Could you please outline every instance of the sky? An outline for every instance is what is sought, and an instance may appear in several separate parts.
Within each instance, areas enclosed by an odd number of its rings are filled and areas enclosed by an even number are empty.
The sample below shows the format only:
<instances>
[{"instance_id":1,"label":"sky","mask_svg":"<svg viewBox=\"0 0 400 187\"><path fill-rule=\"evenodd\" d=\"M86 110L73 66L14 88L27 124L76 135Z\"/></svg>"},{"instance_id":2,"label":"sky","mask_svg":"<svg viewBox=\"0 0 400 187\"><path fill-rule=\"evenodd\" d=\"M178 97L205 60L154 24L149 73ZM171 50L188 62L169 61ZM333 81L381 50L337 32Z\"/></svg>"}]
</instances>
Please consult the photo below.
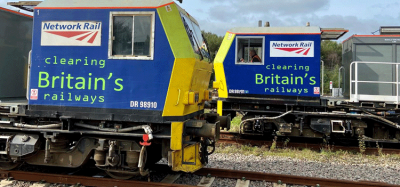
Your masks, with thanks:
<instances>
[{"instance_id":1,"label":"sky","mask_svg":"<svg viewBox=\"0 0 400 187\"><path fill-rule=\"evenodd\" d=\"M221 35L231 28L236 27L254 27L258 26L258 21L262 20L265 24L266 20L270 22L271 27L290 26L305 26L308 21L313 26L318 26L322 28L344 28L350 30L342 39L342 40L354 34L370 34L378 30L380 26L400 26L400 0L382 0L378 1L374 0L183 0L181 7L198 20L202 30L209 31Z\"/></svg>"},{"instance_id":2,"label":"sky","mask_svg":"<svg viewBox=\"0 0 400 187\"><path fill-rule=\"evenodd\" d=\"M349 30L349 33L344 36L342 40L354 34L370 34L378 30L380 26L400 26L400 0L383 0L379 1L373 0L183 0L183 4L177 3L183 8L199 22L201 29L219 35L224 35L226 31L234 27L254 27L258 26L258 21L262 20L264 25L266 21L270 22L271 27L292 26L305 26L308 21L313 26L318 26L322 28L344 28ZM17 0L0 0L0 7L11 8L5 4L8 1L19 1ZM379 32L374 33L379 35Z\"/></svg>"}]
</instances>

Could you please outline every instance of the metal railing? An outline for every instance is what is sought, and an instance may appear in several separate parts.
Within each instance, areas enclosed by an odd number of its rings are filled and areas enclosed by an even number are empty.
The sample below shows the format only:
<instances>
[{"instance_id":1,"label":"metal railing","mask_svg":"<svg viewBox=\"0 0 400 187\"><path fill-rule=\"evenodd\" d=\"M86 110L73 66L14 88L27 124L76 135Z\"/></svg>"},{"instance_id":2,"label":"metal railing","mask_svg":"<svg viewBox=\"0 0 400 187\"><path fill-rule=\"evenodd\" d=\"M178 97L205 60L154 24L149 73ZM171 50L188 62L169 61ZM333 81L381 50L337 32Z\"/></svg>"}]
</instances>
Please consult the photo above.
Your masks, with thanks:
<instances>
[{"instance_id":1,"label":"metal railing","mask_svg":"<svg viewBox=\"0 0 400 187\"><path fill-rule=\"evenodd\" d=\"M350 64L350 101L352 102L367 101L373 101L389 103L394 104L399 104L399 64L397 63L385 62L365 62L355 61ZM361 64L367 64L386 65L390 65L395 66L395 70L396 81L365 81L359 80L359 72L358 65ZM394 96L393 94L389 95L382 95L360 94L359 91L359 83L374 84L390 84L395 85L396 90L396 94ZM353 75L353 66L354 68L354 78ZM354 84L354 93L353 90L353 82ZM390 73L393 73L393 68L392 70ZM384 72L387 73L389 72Z\"/></svg>"}]
</instances>

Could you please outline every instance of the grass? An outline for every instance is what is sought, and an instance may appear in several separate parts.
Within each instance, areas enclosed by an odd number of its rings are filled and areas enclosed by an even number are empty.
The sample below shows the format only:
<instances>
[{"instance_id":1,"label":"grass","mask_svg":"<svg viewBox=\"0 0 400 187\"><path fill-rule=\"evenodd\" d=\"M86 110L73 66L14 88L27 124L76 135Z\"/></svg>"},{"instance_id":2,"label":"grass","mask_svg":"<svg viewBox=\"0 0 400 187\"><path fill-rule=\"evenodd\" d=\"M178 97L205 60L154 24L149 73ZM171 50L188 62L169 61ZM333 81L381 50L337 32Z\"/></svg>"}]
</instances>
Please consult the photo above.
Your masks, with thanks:
<instances>
[{"instance_id":1,"label":"grass","mask_svg":"<svg viewBox=\"0 0 400 187\"><path fill-rule=\"evenodd\" d=\"M380 153L376 155L368 155L340 150L336 151L325 150L323 149L319 152L307 149L301 149L303 150L295 149L271 149L267 146L260 147L247 145L229 145L219 144L216 148L216 153L233 154L253 155L257 156L266 157L274 157L289 158L308 161L325 162L333 163L356 164L372 164L378 166L387 166L400 167L400 155L396 154L384 154Z\"/></svg>"},{"instance_id":2,"label":"grass","mask_svg":"<svg viewBox=\"0 0 400 187\"><path fill-rule=\"evenodd\" d=\"M229 131L230 132L239 132L240 125L242 117L243 116L238 114L235 118L232 119L231 123L231 127Z\"/></svg>"}]
</instances>

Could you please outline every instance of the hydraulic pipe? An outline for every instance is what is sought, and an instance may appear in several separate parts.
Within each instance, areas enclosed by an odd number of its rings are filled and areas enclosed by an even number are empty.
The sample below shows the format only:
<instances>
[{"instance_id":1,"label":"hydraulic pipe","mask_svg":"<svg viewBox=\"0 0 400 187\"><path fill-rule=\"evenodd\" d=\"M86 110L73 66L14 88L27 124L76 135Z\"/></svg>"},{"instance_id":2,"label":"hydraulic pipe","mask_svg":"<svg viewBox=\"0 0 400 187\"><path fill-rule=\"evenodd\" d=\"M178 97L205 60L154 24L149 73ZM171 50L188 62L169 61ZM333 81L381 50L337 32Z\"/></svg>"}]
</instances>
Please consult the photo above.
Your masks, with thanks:
<instances>
[{"instance_id":1,"label":"hydraulic pipe","mask_svg":"<svg viewBox=\"0 0 400 187\"><path fill-rule=\"evenodd\" d=\"M149 140L152 140L153 138L152 134L152 130L150 126L148 125L143 125L131 127L119 129L109 128L100 128L100 127L87 124L80 123L76 123L73 125L80 127L85 128L102 131L113 132L117 132L121 133L133 131L142 129L146 132L145 133L149 135Z\"/></svg>"},{"instance_id":2,"label":"hydraulic pipe","mask_svg":"<svg viewBox=\"0 0 400 187\"><path fill-rule=\"evenodd\" d=\"M59 128L63 125L61 124L56 124L40 125L33 125L18 123L14 123L13 125L14 127L23 128L39 129L50 129Z\"/></svg>"}]
</instances>

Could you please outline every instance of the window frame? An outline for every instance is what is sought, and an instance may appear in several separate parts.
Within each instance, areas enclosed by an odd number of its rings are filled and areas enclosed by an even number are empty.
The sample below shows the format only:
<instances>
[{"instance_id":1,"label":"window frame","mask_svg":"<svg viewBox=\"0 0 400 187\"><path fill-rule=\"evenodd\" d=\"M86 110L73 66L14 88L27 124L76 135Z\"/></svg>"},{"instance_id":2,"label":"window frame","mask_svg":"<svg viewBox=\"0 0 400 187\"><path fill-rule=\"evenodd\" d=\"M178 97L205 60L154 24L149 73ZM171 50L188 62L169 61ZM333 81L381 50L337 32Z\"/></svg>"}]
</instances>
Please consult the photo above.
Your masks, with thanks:
<instances>
[{"instance_id":1,"label":"window frame","mask_svg":"<svg viewBox=\"0 0 400 187\"><path fill-rule=\"evenodd\" d=\"M108 59L120 59L141 60L154 60L154 50L155 30L155 12L153 11L128 11L130 12L122 11L120 12L116 11L112 11L114 12L110 12L109 29ZM135 41L134 40L135 20L135 16L151 16L151 27L150 32L151 30L150 37L151 37L150 42L150 56L146 56L124 55L112 55L113 49L113 23L114 25L113 18L117 16L132 16L133 25L132 26L132 53L133 55Z\"/></svg>"},{"instance_id":2,"label":"window frame","mask_svg":"<svg viewBox=\"0 0 400 187\"><path fill-rule=\"evenodd\" d=\"M235 56L235 65L264 65L265 59L265 52L266 48L265 43L265 37L263 36L236 36ZM239 39L262 39L262 49L263 47L262 54L262 63L244 63L238 62L238 47Z\"/></svg>"}]
</instances>

